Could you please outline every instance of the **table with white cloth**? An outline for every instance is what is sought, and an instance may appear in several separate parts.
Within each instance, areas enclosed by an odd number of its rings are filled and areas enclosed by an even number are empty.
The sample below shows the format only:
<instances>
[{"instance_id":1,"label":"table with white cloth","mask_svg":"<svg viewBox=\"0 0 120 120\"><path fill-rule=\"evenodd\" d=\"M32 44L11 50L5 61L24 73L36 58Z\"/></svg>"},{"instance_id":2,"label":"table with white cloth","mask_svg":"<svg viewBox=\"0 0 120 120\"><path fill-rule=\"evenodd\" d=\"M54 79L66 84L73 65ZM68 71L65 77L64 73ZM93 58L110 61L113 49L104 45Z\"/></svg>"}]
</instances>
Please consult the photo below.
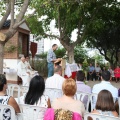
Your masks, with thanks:
<instances>
[{"instance_id":1,"label":"table with white cloth","mask_svg":"<svg viewBox=\"0 0 120 120\"><path fill-rule=\"evenodd\" d=\"M3 68L3 73L5 73L6 77L7 80L16 81L17 81L17 70L16 70L12 68Z\"/></svg>"},{"instance_id":2,"label":"table with white cloth","mask_svg":"<svg viewBox=\"0 0 120 120\"><path fill-rule=\"evenodd\" d=\"M71 63L73 64L66 63L65 72L65 76L63 77L67 78L71 77L71 78L75 79L77 71L78 71L78 67L76 63Z\"/></svg>"}]
</instances>

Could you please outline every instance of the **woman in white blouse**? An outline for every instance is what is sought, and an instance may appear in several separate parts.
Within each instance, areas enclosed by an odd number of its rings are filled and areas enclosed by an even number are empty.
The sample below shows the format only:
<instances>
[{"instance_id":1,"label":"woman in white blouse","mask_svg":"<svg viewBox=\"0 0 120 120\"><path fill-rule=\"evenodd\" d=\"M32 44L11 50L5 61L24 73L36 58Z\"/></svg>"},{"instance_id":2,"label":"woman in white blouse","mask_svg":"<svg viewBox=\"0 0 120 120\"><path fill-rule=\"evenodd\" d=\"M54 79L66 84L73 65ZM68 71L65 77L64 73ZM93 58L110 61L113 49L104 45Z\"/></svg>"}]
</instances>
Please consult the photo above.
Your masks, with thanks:
<instances>
[{"instance_id":1,"label":"woman in white blouse","mask_svg":"<svg viewBox=\"0 0 120 120\"><path fill-rule=\"evenodd\" d=\"M29 89L25 97L25 104L35 105L38 106L42 107L49 108L51 107L50 100L48 97L49 96L43 95L45 89L45 85L44 78L38 75L36 75L36 76L32 78L29 86Z\"/></svg>"}]
</instances>

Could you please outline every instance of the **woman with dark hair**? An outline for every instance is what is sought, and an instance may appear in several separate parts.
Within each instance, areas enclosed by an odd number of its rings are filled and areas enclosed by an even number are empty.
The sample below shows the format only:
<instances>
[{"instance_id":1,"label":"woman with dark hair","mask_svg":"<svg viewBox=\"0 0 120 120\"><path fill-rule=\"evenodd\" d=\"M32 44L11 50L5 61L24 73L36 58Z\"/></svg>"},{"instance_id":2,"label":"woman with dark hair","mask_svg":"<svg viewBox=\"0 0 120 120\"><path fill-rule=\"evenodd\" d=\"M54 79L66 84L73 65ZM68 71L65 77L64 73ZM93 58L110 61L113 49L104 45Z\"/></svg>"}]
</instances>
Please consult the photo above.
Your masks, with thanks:
<instances>
[{"instance_id":1,"label":"woman with dark hair","mask_svg":"<svg viewBox=\"0 0 120 120\"><path fill-rule=\"evenodd\" d=\"M30 82L29 89L25 97L25 104L36 105L37 106L49 108L51 107L50 101L48 97L48 96L43 95L45 89L45 85L44 78L38 75L34 77L33 77Z\"/></svg>"},{"instance_id":2,"label":"woman with dark hair","mask_svg":"<svg viewBox=\"0 0 120 120\"><path fill-rule=\"evenodd\" d=\"M92 111L92 113L100 114L104 115L115 116L113 117L118 117L118 115L116 111L115 110L115 106L112 95L108 90L103 90L99 92L96 105L96 110Z\"/></svg>"},{"instance_id":3,"label":"woman with dark hair","mask_svg":"<svg viewBox=\"0 0 120 120\"><path fill-rule=\"evenodd\" d=\"M17 103L14 98L8 95L6 95L7 83L7 81L4 74L0 74L0 104L7 105L9 105L13 107L16 113L20 113L20 109ZM11 113L10 109L5 109L3 113L3 116L4 120L11 120Z\"/></svg>"}]
</instances>

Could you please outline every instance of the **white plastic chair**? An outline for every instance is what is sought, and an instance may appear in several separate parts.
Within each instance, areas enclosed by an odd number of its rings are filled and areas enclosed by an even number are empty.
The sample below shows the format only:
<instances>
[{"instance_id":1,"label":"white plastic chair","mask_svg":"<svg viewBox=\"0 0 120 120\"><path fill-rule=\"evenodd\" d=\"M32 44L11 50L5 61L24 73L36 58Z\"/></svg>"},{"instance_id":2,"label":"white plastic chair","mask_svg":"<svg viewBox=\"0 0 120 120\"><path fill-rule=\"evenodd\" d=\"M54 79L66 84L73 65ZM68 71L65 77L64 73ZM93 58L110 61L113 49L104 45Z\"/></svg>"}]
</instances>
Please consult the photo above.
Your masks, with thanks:
<instances>
[{"instance_id":1,"label":"white plastic chair","mask_svg":"<svg viewBox=\"0 0 120 120\"><path fill-rule=\"evenodd\" d=\"M8 95L18 99L18 104L20 102L19 97L20 99L20 86L16 84L8 84L7 91L7 95ZM17 92L17 96L15 97L14 94L15 90Z\"/></svg>"},{"instance_id":2,"label":"white plastic chair","mask_svg":"<svg viewBox=\"0 0 120 120\"><path fill-rule=\"evenodd\" d=\"M5 109L10 109L11 115L11 120L16 120L16 117L17 119L18 120L23 120L22 114L20 113L17 114L17 117L16 116L15 111L13 107L8 105L4 105L0 104L0 120L3 120L3 114Z\"/></svg>"},{"instance_id":3,"label":"white plastic chair","mask_svg":"<svg viewBox=\"0 0 120 120\"><path fill-rule=\"evenodd\" d=\"M28 86L21 86L20 89L20 96L23 96L28 92L29 88Z\"/></svg>"},{"instance_id":4,"label":"white plastic chair","mask_svg":"<svg viewBox=\"0 0 120 120\"><path fill-rule=\"evenodd\" d=\"M20 89L20 98L18 98L19 100L19 104L24 104L24 100L27 92L28 92L29 87L25 86L21 86Z\"/></svg>"},{"instance_id":5,"label":"white plastic chair","mask_svg":"<svg viewBox=\"0 0 120 120\"><path fill-rule=\"evenodd\" d=\"M84 120L90 120L87 118L91 117L92 119L93 120L120 120L120 118L116 117L113 117L105 115L94 114L90 113L86 113L84 116Z\"/></svg>"},{"instance_id":6,"label":"white plastic chair","mask_svg":"<svg viewBox=\"0 0 120 120\"><path fill-rule=\"evenodd\" d=\"M90 96L91 109L92 112L95 108L96 103L98 94L92 93Z\"/></svg>"},{"instance_id":7,"label":"white plastic chair","mask_svg":"<svg viewBox=\"0 0 120 120\"><path fill-rule=\"evenodd\" d=\"M44 94L44 95L48 95L50 99L51 103L54 99L62 97L63 93L61 89L50 88L46 88Z\"/></svg>"},{"instance_id":8,"label":"white plastic chair","mask_svg":"<svg viewBox=\"0 0 120 120\"><path fill-rule=\"evenodd\" d=\"M87 113L88 111L90 99L90 94L89 93L85 93L78 91L77 91L74 97L76 100L79 100L83 102L85 106L86 110Z\"/></svg>"},{"instance_id":9,"label":"white plastic chair","mask_svg":"<svg viewBox=\"0 0 120 120\"><path fill-rule=\"evenodd\" d=\"M43 120L45 111L47 110L47 108L41 107L30 105L23 104L19 104L20 109L23 116L23 120L35 120L40 119L38 120Z\"/></svg>"}]
</instances>

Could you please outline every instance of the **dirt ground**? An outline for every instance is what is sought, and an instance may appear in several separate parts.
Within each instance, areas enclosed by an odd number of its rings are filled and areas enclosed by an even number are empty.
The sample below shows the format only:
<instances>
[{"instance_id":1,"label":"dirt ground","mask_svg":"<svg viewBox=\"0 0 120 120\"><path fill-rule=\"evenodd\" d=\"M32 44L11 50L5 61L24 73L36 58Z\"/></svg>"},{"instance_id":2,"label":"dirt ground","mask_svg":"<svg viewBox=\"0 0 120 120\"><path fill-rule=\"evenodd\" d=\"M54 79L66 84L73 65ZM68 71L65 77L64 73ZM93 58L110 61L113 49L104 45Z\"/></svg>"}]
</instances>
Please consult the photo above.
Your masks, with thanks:
<instances>
[{"instance_id":1,"label":"dirt ground","mask_svg":"<svg viewBox=\"0 0 120 120\"><path fill-rule=\"evenodd\" d=\"M100 81L88 81L87 84L88 85L92 88L94 85L100 83ZM119 89L120 87L120 81L116 83L117 82L113 81L110 83L115 87Z\"/></svg>"}]
</instances>

